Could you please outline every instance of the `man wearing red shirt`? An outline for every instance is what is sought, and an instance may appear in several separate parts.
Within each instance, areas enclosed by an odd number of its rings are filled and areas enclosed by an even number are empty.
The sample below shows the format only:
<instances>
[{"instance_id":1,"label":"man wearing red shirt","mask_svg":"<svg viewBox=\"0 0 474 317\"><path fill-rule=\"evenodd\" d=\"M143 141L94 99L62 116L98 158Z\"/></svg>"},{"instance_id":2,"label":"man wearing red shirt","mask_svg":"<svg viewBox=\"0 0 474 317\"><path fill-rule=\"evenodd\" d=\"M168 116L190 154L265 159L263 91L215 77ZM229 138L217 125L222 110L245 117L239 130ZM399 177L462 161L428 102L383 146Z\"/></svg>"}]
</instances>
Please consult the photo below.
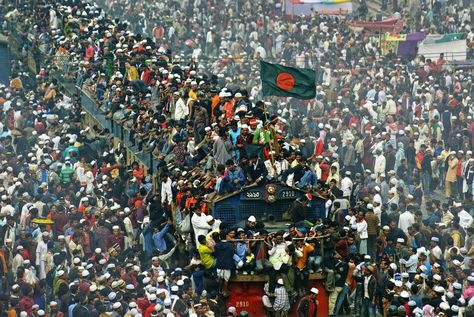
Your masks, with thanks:
<instances>
[{"instance_id":1,"label":"man wearing red shirt","mask_svg":"<svg viewBox=\"0 0 474 317\"><path fill-rule=\"evenodd\" d=\"M326 181L329 175L330 170L330 166L328 163L329 159L327 158L326 158L322 160L323 161L319 164L321 171L321 179L319 179L323 182L327 182Z\"/></svg>"},{"instance_id":2,"label":"man wearing red shirt","mask_svg":"<svg viewBox=\"0 0 474 317\"><path fill-rule=\"evenodd\" d=\"M32 316L32 306L34 305L33 296L33 290L30 285L25 285L24 284L22 292L26 295L20 299L19 304L19 309L20 311L24 311L26 312L28 316Z\"/></svg>"},{"instance_id":3,"label":"man wearing red shirt","mask_svg":"<svg viewBox=\"0 0 474 317\"><path fill-rule=\"evenodd\" d=\"M121 234L119 226L115 225L112 229L113 229L113 234L108 237L107 242L107 248L110 248L117 244L120 246L121 250L124 250L124 236Z\"/></svg>"}]
</instances>

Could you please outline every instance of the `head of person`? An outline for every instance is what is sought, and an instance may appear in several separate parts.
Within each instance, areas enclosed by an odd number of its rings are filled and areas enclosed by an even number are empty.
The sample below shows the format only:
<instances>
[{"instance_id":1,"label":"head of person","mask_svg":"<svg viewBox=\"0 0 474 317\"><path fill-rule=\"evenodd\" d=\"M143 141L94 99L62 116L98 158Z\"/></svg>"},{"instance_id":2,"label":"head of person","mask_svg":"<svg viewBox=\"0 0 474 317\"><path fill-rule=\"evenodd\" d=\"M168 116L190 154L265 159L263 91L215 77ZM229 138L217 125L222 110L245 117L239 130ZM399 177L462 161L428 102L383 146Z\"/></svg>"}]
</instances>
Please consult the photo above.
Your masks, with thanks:
<instances>
[{"instance_id":1,"label":"head of person","mask_svg":"<svg viewBox=\"0 0 474 317\"><path fill-rule=\"evenodd\" d=\"M257 220L256 222L256 220L255 216L252 215L248 217L247 222L247 227L253 229L251 228L255 228Z\"/></svg>"}]
</instances>

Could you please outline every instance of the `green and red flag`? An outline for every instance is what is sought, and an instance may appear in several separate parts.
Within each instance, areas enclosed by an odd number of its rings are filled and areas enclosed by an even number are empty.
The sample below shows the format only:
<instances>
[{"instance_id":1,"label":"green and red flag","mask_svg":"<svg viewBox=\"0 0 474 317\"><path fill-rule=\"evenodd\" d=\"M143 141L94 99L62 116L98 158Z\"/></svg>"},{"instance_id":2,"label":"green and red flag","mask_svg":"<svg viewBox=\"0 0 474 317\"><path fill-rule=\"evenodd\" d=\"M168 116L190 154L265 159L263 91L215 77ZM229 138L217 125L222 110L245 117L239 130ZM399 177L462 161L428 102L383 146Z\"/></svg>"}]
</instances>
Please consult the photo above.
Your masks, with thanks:
<instances>
[{"instance_id":1,"label":"green and red flag","mask_svg":"<svg viewBox=\"0 0 474 317\"><path fill-rule=\"evenodd\" d=\"M262 85L262 90L263 96L273 96L292 97L300 99L311 99L315 97L316 93L316 74L314 70L290 67L277 64L273 64L262 61L260 62L261 70L260 70Z\"/></svg>"}]
</instances>

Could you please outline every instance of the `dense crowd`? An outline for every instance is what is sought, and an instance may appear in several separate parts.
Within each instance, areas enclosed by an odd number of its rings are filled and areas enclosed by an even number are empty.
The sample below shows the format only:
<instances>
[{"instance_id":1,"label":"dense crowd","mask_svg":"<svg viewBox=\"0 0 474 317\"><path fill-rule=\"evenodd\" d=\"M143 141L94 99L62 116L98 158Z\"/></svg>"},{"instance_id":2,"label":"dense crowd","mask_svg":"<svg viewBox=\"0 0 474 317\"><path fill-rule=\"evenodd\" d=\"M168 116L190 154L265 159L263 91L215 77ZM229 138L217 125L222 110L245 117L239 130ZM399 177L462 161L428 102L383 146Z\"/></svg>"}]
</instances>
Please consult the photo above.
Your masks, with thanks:
<instances>
[{"instance_id":1,"label":"dense crowd","mask_svg":"<svg viewBox=\"0 0 474 317\"><path fill-rule=\"evenodd\" d=\"M283 17L281 1L265 1L255 8L251 1L114 1L101 6L86 2L72 0L34 2L2 1L4 31L14 28L27 40L13 63L10 84L0 86L0 181L0 316L115 316L249 316L248 312L227 305L230 278L237 274L268 274L262 301L270 316L423 316L474 316L474 227L473 223L474 137L472 72L468 63L455 67L446 62L442 53L435 61L417 55L407 61L391 53L384 57L368 33L351 31L344 19L313 14L309 17ZM235 224L213 218L208 202L256 184L281 183L303 192L285 214L288 230L274 231L253 215ZM472 4L455 2L390 2L391 10L405 22L403 31L462 32L470 59L474 40ZM307 101L272 97L262 98L258 60L262 59L317 70L316 98ZM65 91L61 81L73 82L93 99L106 117L129 131L134 151L150 153L155 157L154 175L148 175L140 162L130 162L124 144L116 144L106 128L84 125L84 111L77 96ZM315 196L325 200L324 218L309 219L308 215ZM314 272L324 277L324 290L307 286ZM317 311L323 292L329 296L329 311ZM28 71L28 56L31 51L37 67L33 76Z\"/></svg>"}]
</instances>

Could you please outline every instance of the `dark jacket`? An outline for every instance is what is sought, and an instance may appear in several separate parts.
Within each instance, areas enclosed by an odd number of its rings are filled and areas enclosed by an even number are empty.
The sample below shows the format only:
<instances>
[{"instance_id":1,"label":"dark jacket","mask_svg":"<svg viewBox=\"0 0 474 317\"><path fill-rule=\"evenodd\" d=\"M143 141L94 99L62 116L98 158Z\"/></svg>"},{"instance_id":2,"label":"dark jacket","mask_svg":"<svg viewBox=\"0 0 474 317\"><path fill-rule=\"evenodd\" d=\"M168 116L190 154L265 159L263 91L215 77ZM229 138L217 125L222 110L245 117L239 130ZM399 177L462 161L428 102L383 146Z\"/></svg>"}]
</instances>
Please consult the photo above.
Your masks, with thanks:
<instances>
[{"instance_id":1,"label":"dark jacket","mask_svg":"<svg viewBox=\"0 0 474 317\"><path fill-rule=\"evenodd\" d=\"M268 175L268 171L265 166L262 160L258 159L256 166L254 168L254 164L250 163L246 168L244 171L246 176L250 177L251 181L251 182L255 182L259 177L263 177L264 178Z\"/></svg>"},{"instance_id":2,"label":"dark jacket","mask_svg":"<svg viewBox=\"0 0 474 317\"><path fill-rule=\"evenodd\" d=\"M426 154L423 159L421 163L421 166L422 172L426 173L431 175L432 173L431 160L432 162L432 155L430 154Z\"/></svg>"},{"instance_id":3,"label":"dark jacket","mask_svg":"<svg viewBox=\"0 0 474 317\"><path fill-rule=\"evenodd\" d=\"M295 223L306 220L305 219L306 213L308 208L304 205L299 200L295 200L290 207L288 211L288 212L291 217L292 222Z\"/></svg>"},{"instance_id":4,"label":"dark jacket","mask_svg":"<svg viewBox=\"0 0 474 317\"><path fill-rule=\"evenodd\" d=\"M338 261L336 264L334 269L335 273L335 286L338 287L344 287L346 278L347 278L348 272L348 264L342 261Z\"/></svg>"},{"instance_id":5,"label":"dark jacket","mask_svg":"<svg viewBox=\"0 0 474 317\"><path fill-rule=\"evenodd\" d=\"M367 298L371 301L375 300L376 288L377 284L376 279L372 274L369 278L369 282L367 285L369 298ZM363 286L363 294L364 298L366 298L365 296L366 290L366 286L365 279L368 277L364 277Z\"/></svg>"},{"instance_id":6,"label":"dark jacket","mask_svg":"<svg viewBox=\"0 0 474 317\"><path fill-rule=\"evenodd\" d=\"M233 261L234 249L232 243L228 242L220 242L215 246L216 268L219 269L228 270L232 270L234 267L234 259Z\"/></svg>"}]
</instances>

